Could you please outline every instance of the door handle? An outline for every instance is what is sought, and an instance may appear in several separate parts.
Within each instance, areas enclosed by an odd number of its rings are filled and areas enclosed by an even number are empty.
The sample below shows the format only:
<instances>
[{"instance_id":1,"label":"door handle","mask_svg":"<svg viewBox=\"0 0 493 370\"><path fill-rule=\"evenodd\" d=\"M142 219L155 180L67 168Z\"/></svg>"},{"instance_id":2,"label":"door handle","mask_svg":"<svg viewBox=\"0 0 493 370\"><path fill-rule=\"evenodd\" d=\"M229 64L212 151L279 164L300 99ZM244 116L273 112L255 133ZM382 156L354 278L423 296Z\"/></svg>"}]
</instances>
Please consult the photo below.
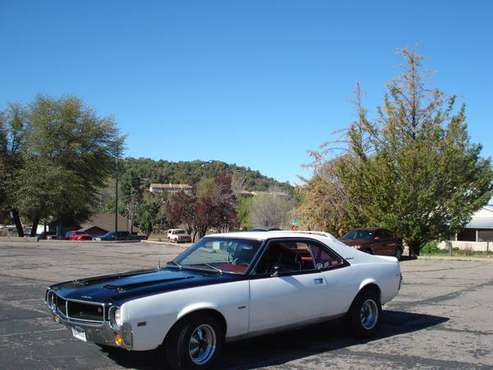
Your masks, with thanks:
<instances>
[{"instance_id":1,"label":"door handle","mask_svg":"<svg viewBox=\"0 0 493 370\"><path fill-rule=\"evenodd\" d=\"M314 283L318 285L323 284L324 281L323 278L315 278L314 281Z\"/></svg>"}]
</instances>

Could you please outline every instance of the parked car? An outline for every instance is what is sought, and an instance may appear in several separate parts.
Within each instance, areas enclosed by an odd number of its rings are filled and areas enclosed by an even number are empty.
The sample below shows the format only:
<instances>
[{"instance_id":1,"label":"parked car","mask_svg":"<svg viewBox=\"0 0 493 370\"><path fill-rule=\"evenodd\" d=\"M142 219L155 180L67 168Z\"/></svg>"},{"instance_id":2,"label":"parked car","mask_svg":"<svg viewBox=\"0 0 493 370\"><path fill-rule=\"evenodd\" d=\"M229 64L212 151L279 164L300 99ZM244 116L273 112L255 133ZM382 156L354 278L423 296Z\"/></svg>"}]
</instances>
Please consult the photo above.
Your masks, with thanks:
<instances>
[{"instance_id":1,"label":"parked car","mask_svg":"<svg viewBox=\"0 0 493 370\"><path fill-rule=\"evenodd\" d=\"M179 243L182 242L191 242L191 236L183 229L171 229L169 230L168 231L167 236L170 241Z\"/></svg>"},{"instance_id":2,"label":"parked car","mask_svg":"<svg viewBox=\"0 0 493 370\"><path fill-rule=\"evenodd\" d=\"M76 240L78 241L87 240L85 241L94 239L92 237L92 236L83 231L73 231L69 233L68 240Z\"/></svg>"},{"instance_id":3,"label":"parked car","mask_svg":"<svg viewBox=\"0 0 493 370\"><path fill-rule=\"evenodd\" d=\"M65 240L70 240L71 235L76 232L74 231L76 230L73 230L65 232L64 237Z\"/></svg>"},{"instance_id":4,"label":"parked car","mask_svg":"<svg viewBox=\"0 0 493 370\"><path fill-rule=\"evenodd\" d=\"M123 240L138 240L137 236L132 234L127 231L121 231L113 232L115 231L111 231L104 234L95 238L95 240L102 241Z\"/></svg>"},{"instance_id":5,"label":"parked car","mask_svg":"<svg viewBox=\"0 0 493 370\"><path fill-rule=\"evenodd\" d=\"M44 231L36 235L38 240L47 240L56 238L56 232L54 231Z\"/></svg>"},{"instance_id":6,"label":"parked car","mask_svg":"<svg viewBox=\"0 0 493 370\"><path fill-rule=\"evenodd\" d=\"M344 317L351 331L358 336L366 337L376 333L382 317L382 306L397 295L401 285L400 265L394 257L374 256L349 247L327 233L273 232L241 232L206 236L163 267L158 268L70 281L52 285L46 291L45 300L56 321L68 327L77 339L134 351L144 351L160 348L166 355L172 369L203 369L210 368L226 342L292 327Z\"/></svg>"},{"instance_id":7,"label":"parked car","mask_svg":"<svg viewBox=\"0 0 493 370\"><path fill-rule=\"evenodd\" d=\"M371 254L393 256L399 259L401 258L403 251L402 239L397 237L390 231L380 228L361 228L359 229L355 229L350 231L341 238L342 242L352 247Z\"/></svg>"}]
</instances>

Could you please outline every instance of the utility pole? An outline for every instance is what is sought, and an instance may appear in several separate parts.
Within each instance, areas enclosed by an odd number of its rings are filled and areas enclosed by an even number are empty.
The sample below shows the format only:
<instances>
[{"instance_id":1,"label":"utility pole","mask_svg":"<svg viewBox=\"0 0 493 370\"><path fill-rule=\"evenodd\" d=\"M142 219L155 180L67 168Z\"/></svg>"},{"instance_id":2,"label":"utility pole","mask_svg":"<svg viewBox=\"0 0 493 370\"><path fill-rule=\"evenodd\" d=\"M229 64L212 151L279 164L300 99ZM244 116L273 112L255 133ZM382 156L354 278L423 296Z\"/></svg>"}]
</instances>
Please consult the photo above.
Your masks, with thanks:
<instances>
[{"instance_id":1,"label":"utility pole","mask_svg":"<svg viewBox=\"0 0 493 370\"><path fill-rule=\"evenodd\" d=\"M116 172L114 173L116 174L115 179L115 208L114 210L115 214L114 225L115 233L118 232L118 198L119 170L119 162L118 164L119 156L119 147L117 143L116 145L116 151L115 168Z\"/></svg>"}]
</instances>

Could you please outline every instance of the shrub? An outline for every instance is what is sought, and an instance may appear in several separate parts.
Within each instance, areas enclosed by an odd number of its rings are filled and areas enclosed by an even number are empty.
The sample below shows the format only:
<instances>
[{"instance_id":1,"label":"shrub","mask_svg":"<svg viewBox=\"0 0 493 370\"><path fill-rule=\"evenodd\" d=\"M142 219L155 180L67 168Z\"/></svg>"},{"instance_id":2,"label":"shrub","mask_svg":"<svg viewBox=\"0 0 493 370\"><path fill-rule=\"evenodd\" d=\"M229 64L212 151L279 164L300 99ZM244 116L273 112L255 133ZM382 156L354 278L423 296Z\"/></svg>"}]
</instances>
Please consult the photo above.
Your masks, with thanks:
<instances>
[{"instance_id":1,"label":"shrub","mask_svg":"<svg viewBox=\"0 0 493 370\"><path fill-rule=\"evenodd\" d=\"M440 250L438 247L438 242L436 241L429 241L431 242L427 242L423 247L421 251L422 254L436 254L440 252Z\"/></svg>"}]
</instances>

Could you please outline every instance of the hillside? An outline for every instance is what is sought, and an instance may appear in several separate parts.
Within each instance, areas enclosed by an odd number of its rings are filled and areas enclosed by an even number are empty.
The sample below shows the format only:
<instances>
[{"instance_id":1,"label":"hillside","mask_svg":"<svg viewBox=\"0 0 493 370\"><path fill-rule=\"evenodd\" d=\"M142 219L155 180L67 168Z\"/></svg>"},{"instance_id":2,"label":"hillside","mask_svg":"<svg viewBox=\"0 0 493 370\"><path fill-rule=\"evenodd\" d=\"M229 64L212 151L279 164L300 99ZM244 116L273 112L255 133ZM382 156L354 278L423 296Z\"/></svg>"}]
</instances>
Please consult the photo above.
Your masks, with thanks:
<instances>
[{"instance_id":1,"label":"hillside","mask_svg":"<svg viewBox=\"0 0 493 370\"><path fill-rule=\"evenodd\" d=\"M221 173L225 173L239 177L245 181L244 190L255 191L266 191L272 188L276 188L283 191L290 192L294 189L289 183L280 182L272 178L263 175L259 172L251 169L234 164L230 164L220 161L198 161L200 160L172 162L164 160L154 160L146 158L125 158L123 162L124 171L128 173L133 172L143 179L146 186L152 182L165 183L186 183L192 185L205 177L213 177Z\"/></svg>"}]
</instances>

